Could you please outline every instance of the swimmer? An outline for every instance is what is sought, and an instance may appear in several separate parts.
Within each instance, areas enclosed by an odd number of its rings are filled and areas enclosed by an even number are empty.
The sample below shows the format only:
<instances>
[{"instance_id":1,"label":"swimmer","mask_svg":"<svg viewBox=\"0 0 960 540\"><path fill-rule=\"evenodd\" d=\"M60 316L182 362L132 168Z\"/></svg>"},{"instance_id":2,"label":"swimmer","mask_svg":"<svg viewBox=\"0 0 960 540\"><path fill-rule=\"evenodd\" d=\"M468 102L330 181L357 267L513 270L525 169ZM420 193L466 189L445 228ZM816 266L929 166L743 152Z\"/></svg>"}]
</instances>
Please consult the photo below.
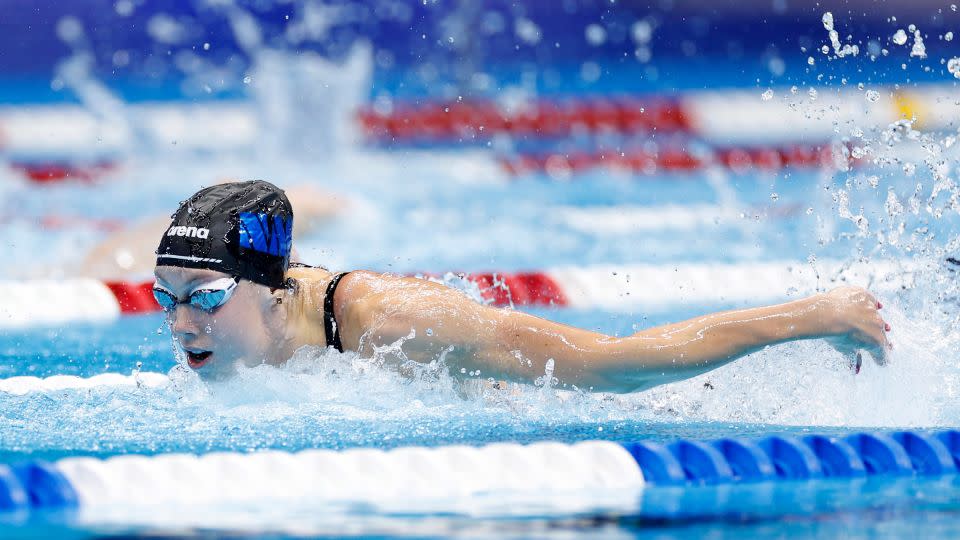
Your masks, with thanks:
<instances>
[{"instance_id":1,"label":"swimmer","mask_svg":"<svg viewBox=\"0 0 960 540\"><path fill-rule=\"evenodd\" d=\"M303 346L329 347L370 357L377 351L398 347L406 359L427 362L443 357L451 372L479 371L483 376L530 383L549 370L562 382L593 391L632 392L696 376L770 345L804 339L826 338L840 350L858 356L860 348L869 351L878 363L883 363L889 346L885 332L890 330L879 314L880 303L863 288L845 287L783 304L710 314L678 323L647 329L626 337L614 337L552 322L523 312L481 305L460 291L426 280L365 271L335 272L289 262L292 246L293 208L282 190L264 180L213 186L197 192L180 206L157 248L154 295L165 310L175 343L181 348L189 366L207 379L231 374L237 365L282 364Z\"/></svg>"},{"instance_id":2,"label":"swimmer","mask_svg":"<svg viewBox=\"0 0 960 540\"><path fill-rule=\"evenodd\" d=\"M121 280L142 277L150 274L154 266L156 256L153 249L155 239L169 224L171 218L167 214L144 218L121 230L113 232L93 247L86 255L80 266L79 275L102 280ZM296 203L298 211L298 236L309 234L339 215L350 202L344 198L305 184L292 187L288 193L291 200Z\"/></svg>"}]
</instances>

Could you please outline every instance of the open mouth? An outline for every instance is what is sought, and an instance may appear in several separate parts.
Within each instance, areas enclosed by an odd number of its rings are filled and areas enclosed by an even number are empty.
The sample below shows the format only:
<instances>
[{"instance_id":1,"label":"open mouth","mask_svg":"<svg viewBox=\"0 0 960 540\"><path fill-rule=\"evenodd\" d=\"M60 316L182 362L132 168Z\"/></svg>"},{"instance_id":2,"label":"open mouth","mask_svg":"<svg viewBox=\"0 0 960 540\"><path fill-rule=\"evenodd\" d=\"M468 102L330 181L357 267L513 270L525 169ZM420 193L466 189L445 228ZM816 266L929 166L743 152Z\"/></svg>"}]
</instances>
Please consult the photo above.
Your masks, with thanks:
<instances>
[{"instance_id":1,"label":"open mouth","mask_svg":"<svg viewBox=\"0 0 960 540\"><path fill-rule=\"evenodd\" d=\"M188 350L186 351L189 366L193 369L198 369L207 363L207 361L212 354L212 351L202 351L196 352Z\"/></svg>"}]
</instances>

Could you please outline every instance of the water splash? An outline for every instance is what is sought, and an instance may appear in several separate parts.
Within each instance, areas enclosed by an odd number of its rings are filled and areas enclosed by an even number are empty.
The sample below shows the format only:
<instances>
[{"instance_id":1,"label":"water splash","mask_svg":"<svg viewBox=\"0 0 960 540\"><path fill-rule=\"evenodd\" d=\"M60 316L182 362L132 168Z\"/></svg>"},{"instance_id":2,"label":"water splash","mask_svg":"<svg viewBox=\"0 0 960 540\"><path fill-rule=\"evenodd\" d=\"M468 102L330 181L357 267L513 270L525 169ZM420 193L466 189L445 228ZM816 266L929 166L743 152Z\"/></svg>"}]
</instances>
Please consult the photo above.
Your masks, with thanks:
<instances>
[{"instance_id":1,"label":"water splash","mask_svg":"<svg viewBox=\"0 0 960 540\"><path fill-rule=\"evenodd\" d=\"M952 358L954 345L960 337L955 330L946 330L936 318L916 318L898 310L885 308L885 316L894 328L891 339L896 345L888 366L880 367L866 362L860 374L854 375L845 359L823 342L811 341L769 348L744 360L691 380L648 392L636 399L636 404L681 420L708 420L799 425L886 427L905 426L921 427L954 425L960 409L957 404L960 393L960 375Z\"/></svg>"}]
</instances>

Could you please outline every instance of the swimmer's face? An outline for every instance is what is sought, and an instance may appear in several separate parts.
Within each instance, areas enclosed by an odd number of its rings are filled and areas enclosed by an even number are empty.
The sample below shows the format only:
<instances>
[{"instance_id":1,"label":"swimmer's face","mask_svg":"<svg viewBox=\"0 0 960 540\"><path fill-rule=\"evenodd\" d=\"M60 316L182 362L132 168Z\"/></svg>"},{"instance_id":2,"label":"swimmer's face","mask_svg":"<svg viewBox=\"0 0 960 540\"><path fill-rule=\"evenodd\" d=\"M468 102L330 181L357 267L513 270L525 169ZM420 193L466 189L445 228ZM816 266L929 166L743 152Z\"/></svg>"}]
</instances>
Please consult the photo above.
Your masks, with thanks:
<instances>
[{"instance_id":1,"label":"swimmer's face","mask_svg":"<svg viewBox=\"0 0 960 540\"><path fill-rule=\"evenodd\" d=\"M167 320L174 338L186 354L189 366L203 375L219 376L231 373L238 364L249 366L276 362L271 352L278 350L276 323L269 317L275 301L267 287L241 279L231 297L211 313L187 304L179 304L167 314ZM217 271L162 266L155 269L155 276L158 284L173 293L179 299L185 299L193 292L214 281L230 276Z\"/></svg>"}]
</instances>

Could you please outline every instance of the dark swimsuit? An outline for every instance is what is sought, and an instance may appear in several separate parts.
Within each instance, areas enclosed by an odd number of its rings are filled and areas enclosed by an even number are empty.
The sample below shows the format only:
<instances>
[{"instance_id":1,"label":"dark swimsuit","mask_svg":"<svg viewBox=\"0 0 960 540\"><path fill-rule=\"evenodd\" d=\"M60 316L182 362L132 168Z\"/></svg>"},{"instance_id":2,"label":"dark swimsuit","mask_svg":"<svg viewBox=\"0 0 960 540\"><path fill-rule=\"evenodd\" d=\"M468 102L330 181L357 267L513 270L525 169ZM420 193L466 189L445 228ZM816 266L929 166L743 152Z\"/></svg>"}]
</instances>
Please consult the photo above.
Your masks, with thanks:
<instances>
[{"instance_id":1,"label":"dark swimsuit","mask_svg":"<svg viewBox=\"0 0 960 540\"><path fill-rule=\"evenodd\" d=\"M344 272L333 275L325 292L324 305L324 325L327 344L327 347L334 347L338 352L343 352L343 348L340 336L339 326L336 321L334 313L334 296L337 288L342 278L350 272ZM293 262L288 265L292 268L316 268L316 267L302 263Z\"/></svg>"},{"instance_id":2,"label":"dark swimsuit","mask_svg":"<svg viewBox=\"0 0 960 540\"><path fill-rule=\"evenodd\" d=\"M344 271L333 276L326 290L324 302L324 324L327 343L328 347L334 347L338 352L343 352L343 348L341 340L339 327L335 319L334 310L334 296L341 279L349 273Z\"/></svg>"}]
</instances>

